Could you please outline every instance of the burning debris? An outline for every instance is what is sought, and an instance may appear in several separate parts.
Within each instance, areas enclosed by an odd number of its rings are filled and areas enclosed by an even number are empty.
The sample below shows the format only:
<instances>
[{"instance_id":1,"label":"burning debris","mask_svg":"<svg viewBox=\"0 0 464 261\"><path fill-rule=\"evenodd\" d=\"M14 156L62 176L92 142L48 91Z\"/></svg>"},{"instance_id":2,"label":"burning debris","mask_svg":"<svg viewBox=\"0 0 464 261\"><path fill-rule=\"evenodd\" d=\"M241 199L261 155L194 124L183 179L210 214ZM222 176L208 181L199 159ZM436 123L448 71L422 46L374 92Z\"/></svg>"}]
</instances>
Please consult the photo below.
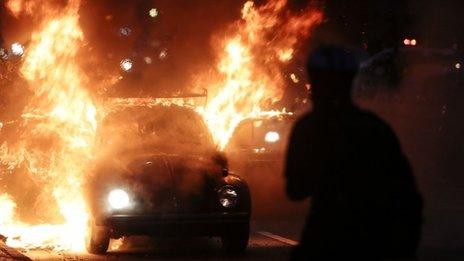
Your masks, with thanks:
<instances>
[{"instance_id":1,"label":"burning debris","mask_svg":"<svg viewBox=\"0 0 464 261\"><path fill-rule=\"evenodd\" d=\"M7 237L7 245L26 249L43 248L58 250L83 251L88 219L88 205L85 200L82 186L86 179L86 166L91 163L96 153L95 140L99 121L108 111L103 102L89 92L87 77L80 67L78 53L84 44L84 34L79 22L79 0L55 1L42 5L35 1L9 0L5 5L14 16L31 15L38 21L39 26L32 34L31 39L26 48L20 50L23 60L20 70L30 89L32 96L23 111L21 121L17 122L17 140L6 141L1 145L0 158L3 168L0 179L3 184L3 177L21 169L18 175L20 179L29 178L37 191L34 197L29 199L29 207L42 218L33 222L21 222L21 207L16 194L0 190L0 204L2 208L0 215L0 233ZM308 37L312 29L322 21L322 14L315 9L309 8L297 14L290 13L286 8L287 0L277 0L258 6L251 1L245 3L241 13L242 17L228 29L227 36L214 38L218 59L216 73L200 76L193 85L195 89L206 87L212 97L203 108L194 108L204 118L219 149L223 149L227 144L236 126L244 119L261 115L278 115L286 110L281 108L272 110L273 104L281 99L284 86L281 70L294 56L301 40ZM125 62L120 64L123 70L132 70L132 63ZM150 16L155 17L159 14L157 9L150 11ZM165 99L156 104L169 104ZM168 56L166 50L159 58Z\"/></svg>"}]
</instances>

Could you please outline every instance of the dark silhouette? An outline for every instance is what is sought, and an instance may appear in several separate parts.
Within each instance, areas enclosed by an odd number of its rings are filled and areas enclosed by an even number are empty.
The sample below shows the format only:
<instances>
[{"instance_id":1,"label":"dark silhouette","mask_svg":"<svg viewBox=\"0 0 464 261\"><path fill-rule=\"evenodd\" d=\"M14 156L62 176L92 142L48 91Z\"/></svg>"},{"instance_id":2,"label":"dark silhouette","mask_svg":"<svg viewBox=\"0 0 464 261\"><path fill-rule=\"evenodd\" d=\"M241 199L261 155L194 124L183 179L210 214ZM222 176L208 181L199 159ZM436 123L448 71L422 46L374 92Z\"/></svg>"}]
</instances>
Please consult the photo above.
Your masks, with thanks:
<instances>
[{"instance_id":1,"label":"dark silhouette","mask_svg":"<svg viewBox=\"0 0 464 261\"><path fill-rule=\"evenodd\" d=\"M420 240L422 221L422 200L417 189L411 167L402 152L396 135L387 124L371 112L364 111L353 105L351 97L352 86L358 67L354 55L344 49L333 46L322 46L311 55L308 61L308 72L312 85L313 110L298 121L294 127L290 140L285 174L287 181L287 193L291 200L302 200L311 196L311 209L299 246L293 251L292 260L325 260L330 257L356 258L355 260L375 260L385 258L414 257Z\"/></svg>"}]
</instances>

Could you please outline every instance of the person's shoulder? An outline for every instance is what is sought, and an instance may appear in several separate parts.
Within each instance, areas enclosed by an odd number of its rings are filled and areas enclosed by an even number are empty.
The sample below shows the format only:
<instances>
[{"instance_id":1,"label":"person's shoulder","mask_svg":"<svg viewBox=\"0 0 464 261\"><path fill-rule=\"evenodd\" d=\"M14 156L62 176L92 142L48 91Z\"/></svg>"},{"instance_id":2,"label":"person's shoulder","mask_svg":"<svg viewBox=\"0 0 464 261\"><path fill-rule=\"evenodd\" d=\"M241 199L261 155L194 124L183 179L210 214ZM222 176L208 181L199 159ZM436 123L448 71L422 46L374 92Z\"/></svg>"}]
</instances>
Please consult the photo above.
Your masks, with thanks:
<instances>
[{"instance_id":1,"label":"person's shoulder","mask_svg":"<svg viewBox=\"0 0 464 261\"><path fill-rule=\"evenodd\" d=\"M377 114L376 113L369 110L358 108L356 108L357 114L358 114L358 118L363 122L363 125L368 125L371 129L375 129L379 132L382 132L386 134L391 135L394 133L393 130L389 124Z\"/></svg>"},{"instance_id":2,"label":"person's shoulder","mask_svg":"<svg viewBox=\"0 0 464 261\"><path fill-rule=\"evenodd\" d=\"M311 111L299 116L297 116L295 122L294 127L303 127L312 125L313 121L314 123L315 117L314 112Z\"/></svg>"},{"instance_id":3,"label":"person's shoulder","mask_svg":"<svg viewBox=\"0 0 464 261\"><path fill-rule=\"evenodd\" d=\"M308 131L312 128L314 120L314 116L312 112L307 112L307 113L297 116L295 116L295 119L292 127L291 127L293 135L298 135L304 133L308 133Z\"/></svg>"},{"instance_id":4,"label":"person's shoulder","mask_svg":"<svg viewBox=\"0 0 464 261\"><path fill-rule=\"evenodd\" d=\"M366 109L356 108L356 113L361 120L372 123L372 124L376 124L384 126L388 126L388 125L385 120L382 119L382 118L372 111Z\"/></svg>"}]
</instances>

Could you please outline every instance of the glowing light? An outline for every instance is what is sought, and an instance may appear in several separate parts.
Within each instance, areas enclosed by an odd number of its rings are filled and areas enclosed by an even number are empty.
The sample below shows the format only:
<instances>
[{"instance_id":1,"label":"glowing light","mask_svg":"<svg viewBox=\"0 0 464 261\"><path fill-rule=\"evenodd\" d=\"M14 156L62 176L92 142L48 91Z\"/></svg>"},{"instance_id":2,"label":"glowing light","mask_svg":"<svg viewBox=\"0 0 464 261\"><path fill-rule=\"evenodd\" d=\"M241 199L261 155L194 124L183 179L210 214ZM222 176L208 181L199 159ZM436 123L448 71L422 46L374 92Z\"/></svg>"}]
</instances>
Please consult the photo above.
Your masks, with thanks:
<instances>
[{"instance_id":1,"label":"glowing light","mask_svg":"<svg viewBox=\"0 0 464 261\"><path fill-rule=\"evenodd\" d=\"M456 67L454 68L458 70L461 69L461 63L457 62L459 63L456 63L454 67Z\"/></svg>"},{"instance_id":2,"label":"glowing light","mask_svg":"<svg viewBox=\"0 0 464 261\"><path fill-rule=\"evenodd\" d=\"M125 36L126 36L126 37L130 35L132 31L130 28L126 27L122 27L121 29L120 27L119 33L120 35Z\"/></svg>"},{"instance_id":3,"label":"glowing light","mask_svg":"<svg viewBox=\"0 0 464 261\"><path fill-rule=\"evenodd\" d=\"M152 62L152 58L148 56L144 57L144 62L147 64L151 64Z\"/></svg>"},{"instance_id":4,"label":"glowing light","mask_svg":"<svg viewBox=\"0 0 464 261\"><path fill-rule=\"evenodd\" d=\"M13 55L18 56L22 56L24 53L24 47L19 43L13 43L11 46L11 51Z\"/></svg>"},{"instance_id":5,"label":"glowing light","mask_svg":"<svg viewBox=\"0 0 464 261\"><path fill-rule=\"evenodd\" d=\"M133 63L131 59L124 59L120 62L120 66L122 70L127 72L131 70L133 67Z\"/></svg>"},{"instance_id":6,"label":"glowing light","mask_svg":"<svg viewBox=\"0 0 464 261\"><path fill-rule=\"evenodd\" d=\"M412 39L410 42L411 47L412 46L416 46L417 44L417 40L416 39Z\"/></svg>"},{"instance_id":7,"label":"glowing light","mask_svg":"<svg viewBox=\"0 0 464 261\"><path fill-rule=\"evenodd\" d=\"M265 141L269 143L274 143L280 140L280 134L278 132L274 131L270 131L266 133L265 137Z\"/></svg>"},{"instance_id":8,"label":"glowing light","mask_svg":"<svg viewBox=\"0 0 464 261\"><path fill-rule=\"evenodd\" d=\"M6 1L5 5L8 11L16 17L18 17L22 10L23 3L22 0L9 0L7 1Z\"/></svg>"},{"instance_id":9,"label":"glowing light","mask_svg":"<svg viewBox=\"0 0 464 261\"><path fill-rule=\"evenodd\" d=\"M108 198L108 202L113 209L121 209L127 207L129 204L129 195L124 190L120 189L115 189L110 192Z\"/></svg>"},{"instance_id":10,"label":"glowing light","mask_svg":"<svg viewBox=\"0 0 464 261\"><path fill-rule=\"evenodd\" d=\"M167 49L163 49L159 54L159 56L158 56L160 60L163 60L167 58L168 54L168 53Z\"/></svg>"},{"instance_id":11,"label":"glowing light","mask_svg":"<svg viewBox=\"0 0 464 261\"><path fill-rule=\"evenodd\" d=\"M6 49L0 48L0 58L5 59L9 58L8 57L8 55L6 51L4 50Z\"/></svg>"},{"instance_id":12,"label":"glowing light","mask_svg":"<svg viewBox=\"0 0 464 261\"><path fill-rule=\"evenodd\" d=\"M411 40L409 39L404 39L403 43L405 43L403 44L409 46L411 44Z\"/></svg>"},{"instance_id":13,"label":"glowing light","mask_svg":"<svg viewBox=\"0 0 464 261\"><path fill-rule=\"evenodd\" d=\"M253 149L254 153L265 153L266 151L266 149L264 148L255 148Z\"/></svg>"},{"instance_id":14,"label":"glowing light","mask_svg":"<svg viewBox=\"0 0 464 261\"><path fill-rule=\"evenodd\" d=\"M219 201L220 205L224 207L225 208L230 208L236 206L238 202L238 193L231 187L227 186L218 191Z\"/></svg>"},{"instance_id":15,"label":"glowing light","mask_svg":"<svg viewBox=\"0 0 464 261\"><path fill-rule=\"evenodd\" d=\"M290 73L290 77L292 81L296 84L297 83L299 83L299 78L295 75L297 74L292 73L291 75Z\"/></svg>"},{"instance_id":16,"label":"glowing light","mask_svg":"<svg viewBox=\"0 0 464 261\"><path fill-rule=\"evenodd\" d=\"M157 17L159 14L158 10L155 8L151 8L149 11L149 16L153 18Z\"/></svg>"},{"instance_id":17,"label":"glowing light","mask_svg":"<svg viewBox=\"0 0 464 261\"><path fill-rule=\"evenodd\" d=\"M277 54L278 54L278 58L283 62L287 62L291 60L293 57L294 50L292 49L287 49L285 50L279 50Z\"/></svg>"}]
</instances>

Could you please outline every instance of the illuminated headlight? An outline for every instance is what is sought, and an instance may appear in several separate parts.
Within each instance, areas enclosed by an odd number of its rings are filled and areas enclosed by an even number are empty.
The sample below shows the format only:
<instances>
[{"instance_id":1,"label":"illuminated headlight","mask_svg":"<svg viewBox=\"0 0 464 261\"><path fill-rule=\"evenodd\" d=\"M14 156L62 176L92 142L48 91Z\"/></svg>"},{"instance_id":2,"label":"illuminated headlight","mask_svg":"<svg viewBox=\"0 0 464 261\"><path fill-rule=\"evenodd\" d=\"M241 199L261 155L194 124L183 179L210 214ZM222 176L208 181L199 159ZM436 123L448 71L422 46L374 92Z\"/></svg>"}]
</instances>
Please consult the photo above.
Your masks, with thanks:
<instances>
[{"instance_id":1,"label":"illuminated headlight","mask_svg":"<svg viewBox=\"0 0 464 261\"><path fill-rule=\"evenodd\" d=\"M269 143L274 143L278 141L279 141L280 137L280 134L278 132L274 131L270 131L266 133L265 137L265 141Z\"/></svg>"},{"instance_id":2,"label":"illuminated headlight","mask_svg":"<svg viewBox=\"0 0 464 261\"><path fill-rule=\"evenodd\" d=\"M218 191L219 201L220 205L225 208L231 208L237 205L238 203L238 194L236 190L231 186L225 186Z\"/></svg>"},{"instance_id":3,"label":"illuminated headlight","mask_svg":"<svg viewBox=\"0 0 464 261\"><path fill-rule=\"evenodd\" d=\"M121 189L115 189L110 192L108 196L108 202L112 209L122 209L128 207L130 202L129 201L129 196L127 192Z\"/></svg>"},{"instance_id":4,"label":"illuminated headlight","mask_svg":"<svg viewBox=\"0 0 464 261\"><path fill-rule=\"evenodd\" d=\"M120 62L120 66L122 70L126 72L130 71L133 67L133 61L130 59L124 59Z\"/></svg>"}]
</instances>

